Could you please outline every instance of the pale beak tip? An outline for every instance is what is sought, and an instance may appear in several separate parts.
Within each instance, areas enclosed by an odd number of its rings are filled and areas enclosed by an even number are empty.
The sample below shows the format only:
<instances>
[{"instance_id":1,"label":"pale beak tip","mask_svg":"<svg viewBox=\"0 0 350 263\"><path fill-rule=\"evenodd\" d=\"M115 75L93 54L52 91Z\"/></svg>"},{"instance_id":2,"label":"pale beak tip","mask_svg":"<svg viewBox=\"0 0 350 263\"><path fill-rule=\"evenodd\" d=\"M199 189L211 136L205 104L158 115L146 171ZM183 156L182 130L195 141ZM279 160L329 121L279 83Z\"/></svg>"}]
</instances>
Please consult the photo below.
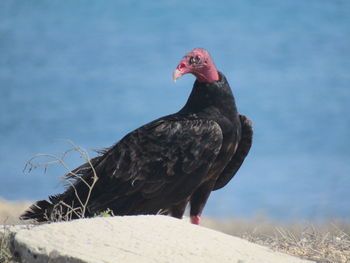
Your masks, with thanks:
<instances>
[{"instance_id":1,"label":"pale beak tip","mask_svg":"<svg viewBox=\"0 0 350 263\"><path fill-rule=\"evenodd\" d=\"M179 77L181 77L182 74L181 73L177 68L173 73L172 78L175 83L176 81Z\"/></svg>"}]
</instances>

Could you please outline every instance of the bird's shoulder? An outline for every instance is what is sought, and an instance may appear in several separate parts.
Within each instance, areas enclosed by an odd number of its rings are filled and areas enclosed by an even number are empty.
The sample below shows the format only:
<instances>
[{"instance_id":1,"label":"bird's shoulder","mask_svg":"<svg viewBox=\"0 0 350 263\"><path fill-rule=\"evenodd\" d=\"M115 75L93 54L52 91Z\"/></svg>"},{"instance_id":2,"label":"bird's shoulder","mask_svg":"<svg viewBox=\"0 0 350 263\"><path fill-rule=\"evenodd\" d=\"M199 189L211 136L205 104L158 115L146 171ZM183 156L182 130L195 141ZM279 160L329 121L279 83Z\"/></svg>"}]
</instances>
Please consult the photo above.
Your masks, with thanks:
<instances>
[{"instance_id":1,"label":"bird's shoulder","mask_svg":"<svg viewBox=\"0 0 350 263\"><path fill-rule=\"evenodd\" d=\"M219 124L214 120L208 118L204 118L195 114L173 114L158 119L151 122L130 133L129 136L133 135L135 133L139 134L143 134L148 137L149 136L153 136L166 135L165 139L169 139L173 137L180 137L188 135L187 133L194 135L200 136L204 134L208 134L220 136L221 134L221 128Z\"/></svg>"}]
</instances>

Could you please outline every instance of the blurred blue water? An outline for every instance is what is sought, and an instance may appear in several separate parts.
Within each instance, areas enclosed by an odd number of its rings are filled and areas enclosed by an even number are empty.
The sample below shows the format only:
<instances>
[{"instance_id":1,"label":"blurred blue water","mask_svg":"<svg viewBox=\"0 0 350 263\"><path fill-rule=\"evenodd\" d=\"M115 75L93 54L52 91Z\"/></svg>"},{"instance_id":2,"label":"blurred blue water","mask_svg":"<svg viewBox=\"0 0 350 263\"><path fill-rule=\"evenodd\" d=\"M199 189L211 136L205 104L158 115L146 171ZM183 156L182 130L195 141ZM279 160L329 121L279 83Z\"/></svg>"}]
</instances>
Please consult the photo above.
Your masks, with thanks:
<instances>
[{"instance_id":1,"label":"blurred blue water","mask_svg":"<svg viewBox=\"0 0 350 263\"><path fill-rule=\"evenodd\" d=\"M350 109L350 1L257 0L223 1L108 1L29 1L1 0L0 8L0 196L9 199L39 199L63 190L58 178L64 173L63 169L53 168L45 175L38 171L25 176L22 171L26 161L36 153L60 153L69 147L56 139L69 138L82 147L93 149L109 146L137 127L160 116L175 112L185 103L195 79L191 76L185 76L175 84L171 82L171 74L184 53L195 47L204 47L210 51L219 69L227 76L235 95L239 110L253 119L255 131L254 146L236 178L225 188L212 194L205 211L208 215L249 217L261 211L278 220L344 218L350 218ZM71 156L68 161L72 168L83 162L78 156Z\"/></svg>"}]
</instances>

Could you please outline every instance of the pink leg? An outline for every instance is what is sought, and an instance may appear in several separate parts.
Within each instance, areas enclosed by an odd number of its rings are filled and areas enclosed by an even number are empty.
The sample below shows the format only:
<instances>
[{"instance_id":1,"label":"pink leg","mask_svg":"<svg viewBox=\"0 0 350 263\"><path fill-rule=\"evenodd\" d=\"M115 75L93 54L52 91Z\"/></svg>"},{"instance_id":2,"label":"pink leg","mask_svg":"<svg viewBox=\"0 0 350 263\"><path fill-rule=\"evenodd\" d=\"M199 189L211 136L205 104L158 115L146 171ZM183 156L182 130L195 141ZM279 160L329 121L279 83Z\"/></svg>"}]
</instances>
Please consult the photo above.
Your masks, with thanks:
<instances>
[{"instance_id":1,"label":"pink leg","mask_svg":"<svg viewBox=\"0 0 350 263\"><path fill-rule=\"evenodd\" d=\"M191 222L193 224L199 225L200 223L200 216L196 215L198 216L190 216Z\"/></svg>"}]
</instances>

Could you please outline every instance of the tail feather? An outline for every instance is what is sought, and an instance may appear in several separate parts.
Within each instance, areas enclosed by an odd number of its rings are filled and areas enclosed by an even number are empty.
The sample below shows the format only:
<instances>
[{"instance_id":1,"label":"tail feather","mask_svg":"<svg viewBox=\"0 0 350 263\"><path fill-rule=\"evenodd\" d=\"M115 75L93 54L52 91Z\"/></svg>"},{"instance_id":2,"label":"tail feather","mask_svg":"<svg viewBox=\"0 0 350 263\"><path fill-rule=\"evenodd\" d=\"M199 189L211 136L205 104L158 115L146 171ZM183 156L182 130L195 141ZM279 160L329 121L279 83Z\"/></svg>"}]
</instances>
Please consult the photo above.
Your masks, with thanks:
<instances>
[{"instance_id":1,"label":"tail feather","mask_svg":"<svg viewBox=\"0 0 350 263\"><path fill-rule=\"evenodd\" d=\"M49 196L49 200L42 200L35 203L26 211L20 216L20 220L34 220L38 222L56 221L65 220L64 218L73 219L89 215L87 210L84 215L80 215L81 209L78 208L81 207L79 200L85 200L89 189L88 188L85 183L91 184L93 177L93 171L91 165L95 168L101 161L103 156L98 156L85 163L65 175L67 181L69 180L66 185L66 191L61 194ZM83 178L84 182L79 179Z\"/></svg>"},{"instance_id":2,"label":"tail feather","mask_svg":"<svg viewBox=\"0 0 350 263\"><path fill-rule=\"evenodd\" d=\"M44 222L48 221L48 217L49 218L54 206L53 203L50 202L46 200L41 200L39 201L38 201L34 204L26 211L20 216L21 221L22 220L35 220L38 222Z\"/></svg>"},{"instance_id":3,"label":"tail feather","mask_svg":"<svg viewBox=\"0 0 350 263\"><path fill-rule=\"evenodd\" d=\"M49 201L45 200L40 200L35 203L26 211L20 216L20 220L34 220L38 222L48 222L67 221L67 220L79 218L79 214L72 211L78 209L74 204L75 199L71 197L70 192L71 191L67 191L63 194L49 196ZM65 201L65 198L71 202L68 205Z\"/></svg>"}]
</instances>

